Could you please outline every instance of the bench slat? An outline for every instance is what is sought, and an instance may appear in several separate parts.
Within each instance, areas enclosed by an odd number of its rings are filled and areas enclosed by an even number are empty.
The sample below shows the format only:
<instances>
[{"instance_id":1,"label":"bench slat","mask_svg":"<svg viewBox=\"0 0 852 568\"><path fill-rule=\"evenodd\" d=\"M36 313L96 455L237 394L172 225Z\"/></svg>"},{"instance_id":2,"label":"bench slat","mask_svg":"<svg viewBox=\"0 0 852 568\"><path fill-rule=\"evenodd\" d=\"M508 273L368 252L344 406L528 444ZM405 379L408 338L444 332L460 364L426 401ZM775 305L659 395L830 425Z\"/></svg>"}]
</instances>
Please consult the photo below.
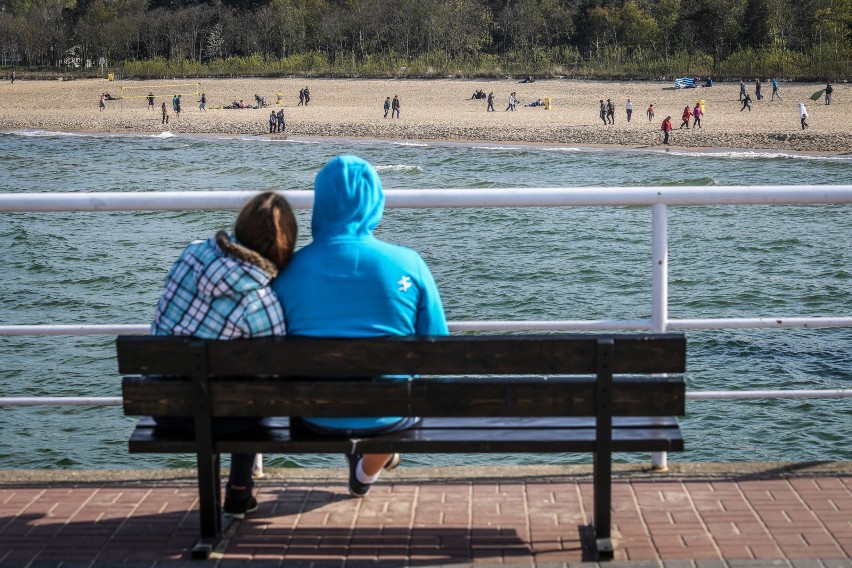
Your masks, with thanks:
<instances>
[{"instance_id":1,"label":"bench slat","mask_svg":"<svg viewBox=\"0 0 852 568\"><path fill-rule=\"evenodd\" d=\"M282 379L214 379L210 386L213 416L292 416L337 417L375 416L378 407L384 415L463 417L484 416L591 416L595 414L594 402L595 382L594 377L502 378L460 378L432 377L408 381L353 382L324 380L310 382ZM679 375L661 378L617 377L613 385L613 414L624 416L658 416L681 415L685 414L685 382ZM124 377L123 384L124 410L129 415L188 416L194 412L195 394L190 381L158 377L137 377Z\"/></svg>"},{"instance_id":2,"label":"bench slat","mask_svg":"<svg viewBox=\"0 0 852 568\"><path fill-rule=\"evenodd\" d=\"M209 370L215 375L275 375L321 377L354 377L387 374L421 374L436 375L459 374L591 374L596 372L596 347L599 336L614 339L613 373L681 373L685 371L685 337L679 334L594 336L563 334L505 336L398 337L331 339L289 337L223 341L207 341ZM174 337L121 336L116 340L120 374L153 373L187 375L193 371L193 358L189 355L192 338Z\"/></svg>"},{"instance_id":3,"label":"bench slat","mask_svg":"<svg viewBox=\"0 0 852 568\"><path fill-rule=\"evenodd\" d=\"M520 428L514 423L485 427L480 421L477 428L459 428L457 424L447 428L441 419L426 419L423 426L400 432L352 441L347 439L313 436L300 431L293 434L289 428L259 428L243 434L222 437L214 444L219 452L304 453L345 453L353 450L353 442L356 452L454 453L507 452L541 453L582 451L590 452L595 450L595 430L593 425L562 427L540 421L537 427L529 425ZM613 428L613 450L629 452L642 451L683 451L682 434L675 421L674 425ZM176 431L166 431L141 425L131 435L130 448L131 453L195 453L195 447L192 434Z\"/></svg>"}]
</instances>

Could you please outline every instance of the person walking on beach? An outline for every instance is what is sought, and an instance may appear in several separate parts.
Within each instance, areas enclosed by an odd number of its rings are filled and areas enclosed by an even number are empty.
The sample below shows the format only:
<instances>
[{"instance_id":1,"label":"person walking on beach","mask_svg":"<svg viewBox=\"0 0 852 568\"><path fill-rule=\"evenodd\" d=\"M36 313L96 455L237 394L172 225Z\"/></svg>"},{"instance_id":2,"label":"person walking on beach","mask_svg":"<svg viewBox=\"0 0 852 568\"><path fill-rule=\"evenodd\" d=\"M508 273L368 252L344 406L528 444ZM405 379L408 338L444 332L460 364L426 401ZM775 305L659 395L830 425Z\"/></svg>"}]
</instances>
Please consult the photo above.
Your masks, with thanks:
<instances>
[{"instance_id":1,"label":"person walking on beach","mask_svg":"<svg viewBox=\"0 0 852 568\"><path fill-rule=\"evenodd\" d=\"M628 122L632 121L631 120L633 110L633 106L631 101L628 97L625 108L626 110L626 117Z\"/></svg>"},{"instance_id":2,"label":"person walking on beach","mask_svg":"<svg viewBox=\"0 0 852 568\"><path fill-rule=\"evenodd\" d=\"M653 121L655 115L653 103L651 103L648 108L647 110L647 114L649 122Z\"/></svg>"},{"instance_id":3,"label":"person walking on beach","mask_svg":"<svg viewBox=\"0 0 852 568\"><path fill-rule=\"evenodd\" d=\"M168 124L169 122L169 116L167 111L166 102L164 101L163 100L161 108L162 112L162 124Z\"/></svg>"},{"instance_id":4,"label":"person walking on beach","mask_svg":"<svg viewBox=\"0 0 852 568\"><path fill-rule=\"evenodd\" d=\"M684 109L682 115L682 122L678 129L682 129L684 126L689 130L689 123L691 116L692 118L692 113L690 108L687 104Z\"/></svg>"},{"instance_id":5,"label":"person walking on beach","mask_svg":"<svg viewBox=\"0 0 852 568\"><path fill-rule=\"evenodd\" d=\"M826 86L824 93L825 97L825 105L830 105L832 97L833 89L832 85L829 81Z\"/></svg>"},{"instance_id":6,"label":"person walking on beach","mask_svg":"<svg viewBox=\"0 0 852 568\"><path fill-rule=\"evenodd\" d=\"M494 96L493 92L489 92L487 99L487 112L493 112L495 111L494 106Z\"/></svg>"},{"instance_id":7,"label":"person walking on beach","mask_svg":"<svg viewBox=\"0 0 852 568\"><path fill-rule=\"evenodd\" d=\"M745 81L741 79L740 84L739 101L741 101L745 98L746 94L746 86L744 82Z\"/></svg>"},{"instance_id":8,"label":"person walking on beach","mask_svg":"<svg viewBox=\"0 0 852 568\"><path fill-rule=\"evenodd\" d=\"M101 111L102 112L105 108L105 95L103 92L100 96L99 101L99 111Z\"/></svg>"},{"instance_id":9,"label":"person walking on beach","mask_svg":"<svg viewBox=\"0 0 852 568\"><path fill-rule=\"evenodd\" d=\"M776 78L773 78L771 81L772 86L771 101L775 101L774 100L777 95L778 100L781 101L782 100L780 96L778 82Z\"/></svg>"},{"instance_id":10,"label":"person walking on beach","mask_svg":"<svg viewBox=\"0 0 852 568\"><path fill-rule=\"evenodd\" d=\"M280 133L284 132L286 129L285 118L283 109L279 109L276 115L277 125L277 132Z\"/></svg>"},{"instance_id":11,"label":"person walking on beach","mask_svg":"<svg viewBox=\"0 0 852 568\"><path fill-rule=\"evenodd\" d=\"M299 102L297 106L301 106L304 105L304 99L305 101L304 93L304 89L300 89L299 94Z\"/></svg>"},{"instance_id":12,"label":"person walking on beach","mask_svg":"<svg viewBox=\"0 0 852 568\"><path fill-rule=\"evenodd\" d=\"M175 109L176 119L177 117L178 119L182 109L181 104L181 95L177 95L177 98L175 104Z\"/></svg>"},{"instance_id":13,"label":"person walking on beach","mask_svg":"<svg viewBox=\"0 0 852 568\"><path fill-rule=\"evenodd\" d=\"M751 100L750 96L746 93L745 98L742 99L742 103L743 103L742 107L740 111L741 112L747 108L748 108L749 112L751 111Z\"/></svg>"},{"instance_id":14,"label":"person walking on beach","mask_svg":"<svg viewBox=\"0 0 852 568\"><path fill-rule=\"evenodd\" d=\"M798 105L801 123L801 129L804 130L808 128L807 120L808 116L807 110L805 106L802 102L799 102Z\"/></svg>"},{"instance_id":15,"label":"person walking on beach","mask_svg":"<svg viewBox=\"0 0 852 568\"><path fill-rule=\"evenodd\" d=\"M271 288L271 282L290 262L297 239L297 224L292 209L284 197L273 192L264 192L255 196L244 205L237 217L232 235L223 230L206 240L193 242L186 247L168 272L150 329L150 335L222 340L278 336L286 334L283 311L279 298ZM225 491L224 513L235 518L242 518L259 507L253 493L252 471L255 460L255 453L231 454L231 466ZM213 418L213 430L217 435L234 434L257 427L261 419L253 417L238 418ZM195 431L193 418L173 417L153 417L159 426L190 432Z\"/></svg>"},{"instance_id":16,"label":"person walking on beach","mask_svg":"<svg viewBox=\"0 0 852 568\"><path fill-rule=\"evenodd\" d=\"M306 86L304 89L304 106L308 106L310 99L310 92L308 87Z\"/></svg>"},{"instance_id":17,"label":"person walking on beach","mask_svg":"<svg viewBox=\"0 0 852 568\"><path fill-rule=\"evenodd\" d=\"M606 117L607 109L603 99L599 99L599 115L605 126L607 123L607 119Z\"/></svg>"},{"instance_id":18,"label":"person walking on beach","mask_svg":"<svg viewBox=\"0 0 852 568\"><path fill-rule=\"evenodd\" d=\"M606 110L606 119L609 124L614 124L615 106L613 102L609 99L607 99Z\"/></svg>"},{"instance_id":19,"label":"person walking on beach","mask_svg":"<svg viewBox=\"0 0 852 568\"><path fill-rule=\"evenodd\" d=\"M400 116L400 101L398 95L395 95L392 101L391 106L391 115L392 119L395 115L399 120Z\"/></svg>"},{"instance_id":20,"label":"person walking on beach","mask_svg":"<svg viewBox=\"0 0 852 568\"><path fill-rule=\"evenodd\" d=\"M206 112L206 94L202 93L199 101L199 107L202 111Z\"/></svg>"},{"instance_id":21,"label":"person walking on beach","mask_svg":"<svg viewBox=\"0 0 852 568\"><path fill-rule=\"evenodd\" d=\"M384 102L383 108L384 110L384 118L387 118L389 111L390 113L391 104L391 100L389 96L388 96Z\"/></svg>"},{"instance_id":22,"label":"person walking on beach","mask_svg":"<svg viewBox=\"0 0 852 568\"><path fill-rule=\"evenodd\" d=\"M759 78L755 80L755 92L756 98L758 101L762 100L762 85L760 80Z\"/></svg>"},{"instance_id":23,"label":"person walking on beach","mask_svg":"<svg viewBox=\"0 0 852 568\"><path fill-rule=\"evenodd\" d=\"M416 251L378 239L373 233L383 216L385 200L380 179L374 167L363 159L352 155L335 157L316 175L314 186L314 201L311 223L313 240L294 255L291 263L271 284L282 305L288 335L316 337L444 336L449 334L438 286L427 265ZM381 401L376 401L376 417L295 419L296 427L311 431L313 436L359 438L404 430L417 424L418 418L383 416ZM347 453L349 494L359 499L367 495L382 472L396 468L400 461L399 454L373 454ZM383 380L417 382L418 378L394 376Z\"/></svg>"},{"instance_id":24,"label":"person walking on beach","mask_svg":"<svg viewBox=\"0 0 852 568\"><path fill-rule=\"evenodd\" d=\"M172 105L173 111L177 112L177 103L178 97L176 93L173 97L172 101Z\"/></svg>"},{"instance_id":25,"label":"person walking on beach","mask_svg":"<svg viewBox=\"0 0 852 568\"><path fill-rule=\"evenodd\" d=\"M269 127L269 133L275 133L277 121L277 117L275 112L273 109L270 114L268 119Z\"/></svg>"},{"instance_id":26,"label":"person walking on beach","mask_svg":"<svg viewBox=\"0 0 852 568\"><path fill-rule=\"evenodd\" d=\"M663 145L669 145L670 132L672 131L673 127L671 121L671 116L667 116L664 120L661 126L661 130L664 136Z\"/></svg>"},{"instance_id":27,"label":"person walking on beach","mask_svg":"<svg viewBox=\"0 0 852 568\"><path fill-rule=\"evenodd\" d=\"M697 128L701 128L701 116L703 115L703 111L699 102L697 102L693 110L693 118L694 120L693 125L693 129L697 127Z\"/></svg>"},{"instance_id":28,"label":"person walking on beach","mask_svg":"<svg viewBox=\"0 0 852 568\"><path fill-rule=\"evenodd\" d=\"M509 96L508 101L508 105L506 111L515 111L516 101L515 96L515 92L511 92Z\"/></svg>"},{"instance_id":29,"label":"person walking on beach","mask_svg":"<svg viewBox=\"0 0 852 568\"><path fill-rule=\"evenodd\" d=\"M154 111L155 102L155 98L152 92L149 92L149 94L147 97L148 106L148 110Z\"/></svg>"}]
</instances>

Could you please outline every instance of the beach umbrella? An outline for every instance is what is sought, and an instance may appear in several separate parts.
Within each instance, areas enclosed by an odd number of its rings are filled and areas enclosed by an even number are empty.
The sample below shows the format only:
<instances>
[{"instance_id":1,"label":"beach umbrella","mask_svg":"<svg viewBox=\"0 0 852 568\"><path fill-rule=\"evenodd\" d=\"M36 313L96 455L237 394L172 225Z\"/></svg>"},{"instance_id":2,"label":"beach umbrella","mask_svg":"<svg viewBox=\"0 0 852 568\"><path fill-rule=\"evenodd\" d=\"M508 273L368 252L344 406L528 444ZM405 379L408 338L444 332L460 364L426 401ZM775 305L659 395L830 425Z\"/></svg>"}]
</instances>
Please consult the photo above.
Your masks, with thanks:
<instances>
[{"instance_id":1,"label":"beach umbrella","mask_svg":"<svg viewBox=\"0 0 852 568\"><path fill-rule=\"evenodd\" d=\"M823 94L825 90L821 89L816 92L810 96L810 99L815 101L819 99Z\"/></svg>"}]
</instances>

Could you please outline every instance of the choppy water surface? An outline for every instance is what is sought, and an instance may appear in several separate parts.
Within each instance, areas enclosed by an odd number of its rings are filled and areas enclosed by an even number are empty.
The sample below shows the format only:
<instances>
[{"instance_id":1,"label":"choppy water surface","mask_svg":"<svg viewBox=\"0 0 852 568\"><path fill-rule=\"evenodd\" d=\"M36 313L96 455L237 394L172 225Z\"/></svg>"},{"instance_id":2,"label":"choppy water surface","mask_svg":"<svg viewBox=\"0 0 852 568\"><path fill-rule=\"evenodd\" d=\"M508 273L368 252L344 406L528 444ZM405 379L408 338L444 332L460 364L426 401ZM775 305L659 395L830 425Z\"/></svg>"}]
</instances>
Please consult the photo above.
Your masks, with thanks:
<instances>
[{"instance_id":1,"label":"choppy water surface","mask_svg":"<svg viewBox=\"0 0 852 568\"><path fill-rule=\"evenodd\" d=\"M852 180L852 157L794 156L773 152L684 152L326 140L271 141L260 137L234 138L23 133L0 133L2 192L309 190L316 172L335 154L356 153L376 164L386 189L660 185L716 186L747 184L839 184ZM387 210L377 236L418 249L434 271L450 320L642 319L651 317L651 214L643 207ZM852 315L852 209L848 206L672 207L669 214L671 318ZM4 244L0 322L7 324L82 323L148 323L167 269L189 240L206 237L232 223L235 212L219 212L29 213L0 214L0 237ZM801 460L851 459L852 400L692 401L683 422L689 451L670 459L682 461ZM690 390L852 388L852 329L689 331L688 382ZM190 456L129 456L125 444L134 421L117 408L56 408L0 409L0 468L99 468L192 465ZM112 336L42 337L0 337L0 388L5 396L120 396ZM587 455L519 456L406 456L408 464L588 462ZM344 463L339 456L267 456L269 466L312 466ZM309 240L309 211L299 211L301 245Z\"/></svg>"}]
</instances>

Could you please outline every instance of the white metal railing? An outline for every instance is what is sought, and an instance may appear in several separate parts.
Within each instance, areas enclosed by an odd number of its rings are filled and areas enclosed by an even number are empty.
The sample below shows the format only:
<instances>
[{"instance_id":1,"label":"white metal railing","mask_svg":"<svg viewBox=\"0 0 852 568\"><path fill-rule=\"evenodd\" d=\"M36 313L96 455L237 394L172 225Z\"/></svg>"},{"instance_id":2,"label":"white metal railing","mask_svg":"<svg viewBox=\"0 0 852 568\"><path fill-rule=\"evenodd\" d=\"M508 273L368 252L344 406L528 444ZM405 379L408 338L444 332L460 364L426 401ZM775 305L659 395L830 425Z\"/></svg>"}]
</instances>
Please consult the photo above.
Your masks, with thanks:
<instances>
[{"instance_id":1,"label":"white metal railing","mask_svg":"<svg viewBox=\"0 0 852 568\"><path fill-rule=\"evenodd\" d=\"M450 322L450 331L627 330L647 330L661 333L672 330L754 328L807 328L852 327L852 316L810 317L771 317L670 320L668 314L668 206L852 204L852 185L762 186L705 187L671 186L582 188L413 189L385 191L387 208L502 208L588 206L650 206L652 210L652 318L647 320L480 321ZM0 194L0 212L141 211L216 210L238 209L257 192L227 191L223 192L180 192ZM0 325L0 335L38 335L147 334L148 325L92 324L56 324L52 325ZM818 397L823 398L852 397L852 389L827 390L687 392L687 400ZM37 404L100 405L120 405L120 397L23 397L19 398L0 398L0 406L28 406ZM294 209L306 209L313 206L313 191L282 191ZM666 454L654 454L653 461L656 466L665 467Z\"/></svg>"}]
</instances>

